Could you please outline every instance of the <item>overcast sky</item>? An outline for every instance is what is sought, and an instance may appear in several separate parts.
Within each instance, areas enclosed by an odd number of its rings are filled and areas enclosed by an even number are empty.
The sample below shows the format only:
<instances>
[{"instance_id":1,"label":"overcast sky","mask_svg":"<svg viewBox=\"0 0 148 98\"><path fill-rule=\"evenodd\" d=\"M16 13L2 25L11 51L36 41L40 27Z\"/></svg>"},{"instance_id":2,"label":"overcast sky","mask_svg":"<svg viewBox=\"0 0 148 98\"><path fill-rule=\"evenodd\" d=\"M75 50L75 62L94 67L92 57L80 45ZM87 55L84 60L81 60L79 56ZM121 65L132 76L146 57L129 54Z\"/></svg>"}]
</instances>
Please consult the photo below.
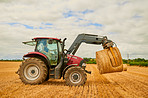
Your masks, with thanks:
<instances>
[{"instance_id":1,"label":"overcast sky","mask_svg":"<svg viewBox=\"0 0 148 98\"><path fill-rule=\"evenodd\" d=\"M0 59L21 59L23 55L29 52L33 51L34 47L23 45L22 42L31 40L33 37L42 36L46 36L59 38L64 39L65 37L69 39L66 40L66 48L68 49L78 34L85 33L90 34L105 35L116 43L121 52L122 56L126 59L128 53L130 56L130 58L137 58L139 57L148 59L148 4L148 0L0 0ZM76 54L77 56L84 57L95 57L95 52L103 49L101 45L90 45L82 44Z\"/></svg>"}]
</instances>

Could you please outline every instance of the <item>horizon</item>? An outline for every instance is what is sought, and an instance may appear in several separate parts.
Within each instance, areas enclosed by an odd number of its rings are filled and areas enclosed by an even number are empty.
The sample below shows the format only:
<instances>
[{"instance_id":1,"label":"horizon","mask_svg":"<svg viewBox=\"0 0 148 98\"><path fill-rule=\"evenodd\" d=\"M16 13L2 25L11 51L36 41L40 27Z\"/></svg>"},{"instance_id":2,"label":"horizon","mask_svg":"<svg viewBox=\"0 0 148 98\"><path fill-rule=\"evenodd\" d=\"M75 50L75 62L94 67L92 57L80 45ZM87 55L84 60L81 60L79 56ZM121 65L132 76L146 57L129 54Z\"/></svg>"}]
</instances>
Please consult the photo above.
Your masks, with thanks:
<instances>
[{"instance_id":1,"label":"horizon","mask_svg":"<svg viewBox=\"0 0 148 98\"><path fill-rule=\"evenodd\" d=\"M131 58L127 59L122 58L122 60L130 60L139 59L143 59L148 60L148 59L142 58L137 58L129 59ZM3 60L13 60L11 61L16 60L23 60L23 58L21 59L0 59L0 61ZM84 59L88 57L82 57ZM95 58L90 58L93 59L97 59Z\"/></svg>"}]
</instances>

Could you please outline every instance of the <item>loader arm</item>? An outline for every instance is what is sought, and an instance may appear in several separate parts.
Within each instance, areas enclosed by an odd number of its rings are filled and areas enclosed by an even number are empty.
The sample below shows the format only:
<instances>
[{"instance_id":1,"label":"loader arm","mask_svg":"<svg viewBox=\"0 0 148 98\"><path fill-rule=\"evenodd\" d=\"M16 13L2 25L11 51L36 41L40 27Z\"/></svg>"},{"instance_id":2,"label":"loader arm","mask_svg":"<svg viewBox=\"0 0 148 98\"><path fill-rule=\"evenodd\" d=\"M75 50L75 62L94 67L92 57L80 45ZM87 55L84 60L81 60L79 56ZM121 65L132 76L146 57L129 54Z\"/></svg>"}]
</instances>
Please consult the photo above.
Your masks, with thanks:
<instances>
[{"instance_id":1,"label":"loader arm","mask_svg":"<svg viewBox=\"0 0 148 98\"><path fill-rule=\"evenodd\" d=\"M89 44L93 44L100 45L102 44L103 48L107 48L111 46L113 46L113 42L110 40L108 40L106 36L98 37L98 35L86 34L79 34L76 39L75 39L73 43L70 47L67 52L67 54L71 54L71 52L74 56L75 54L82 42Z\"/></svg>"}]
</instances>

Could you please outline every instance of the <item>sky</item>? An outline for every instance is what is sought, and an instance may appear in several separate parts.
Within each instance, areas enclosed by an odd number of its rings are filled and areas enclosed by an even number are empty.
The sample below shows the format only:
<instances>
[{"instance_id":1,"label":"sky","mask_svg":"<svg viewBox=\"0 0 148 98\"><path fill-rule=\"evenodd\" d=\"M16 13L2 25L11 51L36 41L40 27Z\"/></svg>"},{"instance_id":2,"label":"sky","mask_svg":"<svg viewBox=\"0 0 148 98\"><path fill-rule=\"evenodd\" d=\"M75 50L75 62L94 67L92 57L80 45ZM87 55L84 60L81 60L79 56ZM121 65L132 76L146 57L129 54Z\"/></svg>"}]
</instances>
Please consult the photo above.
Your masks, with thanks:
<instances>
[{"instance_id":1,"label":"sky","mask_svg":"<svg viewBox=\"0 0 148 98\"><path fill-rule=\"evenodd\" d=\"M30 41L32 38L44 36L49 37L53 37L62 39L67 38L65 48L68 49L75 39L77 35L82 33L99 35L100 36L107 36L108 38L116 43L124 59L127 59L127 55L128 53L131 59L136 58L143 58L148 59L148 29L147 31L148 25L148 0L0 0L0 55L0 59L22 59L23 55L29 52L34 51L34 47L22 44L23 41ZM95 52L103 49L101 45L93 45L82 43L76 54L76 55L82 57L91 57L95 58Z\"/></svg>"}]
</instances>

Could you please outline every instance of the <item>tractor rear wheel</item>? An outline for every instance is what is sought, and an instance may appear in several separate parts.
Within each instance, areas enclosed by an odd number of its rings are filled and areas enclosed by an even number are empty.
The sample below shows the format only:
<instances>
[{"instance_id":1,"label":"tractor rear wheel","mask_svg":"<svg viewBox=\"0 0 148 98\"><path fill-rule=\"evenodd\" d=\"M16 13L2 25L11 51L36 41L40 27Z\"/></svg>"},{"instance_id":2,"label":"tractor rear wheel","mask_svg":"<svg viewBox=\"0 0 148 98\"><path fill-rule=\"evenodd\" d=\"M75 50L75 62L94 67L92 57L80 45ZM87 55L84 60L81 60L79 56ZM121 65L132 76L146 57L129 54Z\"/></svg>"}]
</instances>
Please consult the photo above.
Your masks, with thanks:
<instances>
[{"instance_id":1,"label":"tractor rear wheel","mask_svg":"<svg viewBox=\"0 0 148 98\"><path fill-rule=\"evenodd\" d=\"M82 70L82 68L78 66L73 66L75 67L71 67L66 71L64 76L66 81L66 84L70 86L77 86L84 85L87 79L87 76L84 70L83 68Z\"/></svg>"},{"instance_id":2,"label":"tractor rear wheel","mask_svg":"<svg viewBox=\"0 0 148 98\"><path fill-rule=\"evenodd\" d=\"M42 83L46 80L48 72L48 70L46 64L41 60L37 58L32 58L34 57L27 59L24 61L23 61L21 65L18 73L20 78L22 81L23 82L26 84L38 84Z\"/></svg>"}]
</instances>

